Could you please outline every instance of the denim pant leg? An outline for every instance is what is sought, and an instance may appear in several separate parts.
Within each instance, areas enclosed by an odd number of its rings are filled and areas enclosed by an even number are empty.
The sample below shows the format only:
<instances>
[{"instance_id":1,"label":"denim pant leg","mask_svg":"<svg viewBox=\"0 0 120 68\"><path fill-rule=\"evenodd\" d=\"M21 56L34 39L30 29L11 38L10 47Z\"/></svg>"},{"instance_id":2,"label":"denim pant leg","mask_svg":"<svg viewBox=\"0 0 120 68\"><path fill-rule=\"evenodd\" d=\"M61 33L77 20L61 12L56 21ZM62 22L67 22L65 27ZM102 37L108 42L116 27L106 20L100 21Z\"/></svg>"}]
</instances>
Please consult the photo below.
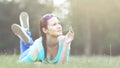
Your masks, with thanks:
<instances>
[{"instance_id":1,"label":"denim pant leg","mask_svg":"<svg viewBox=\"0 0 120 68\"><path fill-rule=\"evenodd\" d=\"M27 50L20 54L22 55L19 56L19 60L22 60L27 54L28 56L29 51L29 47Z\"/></svg>"},{"instance_id":2,"label":"denim pant leg","mask_svg":"<svg viewBox=\"0 0 120 68\"><path fill-rule=\"evenodd\" d=\"M21 54L27 50L33 43L34 42L31 36L31 32L29 30L25 32L27 33L27 34L30 38L29 42L27 43L24 41L20 39L20 50Z\"/></svg>"}]
</instances>

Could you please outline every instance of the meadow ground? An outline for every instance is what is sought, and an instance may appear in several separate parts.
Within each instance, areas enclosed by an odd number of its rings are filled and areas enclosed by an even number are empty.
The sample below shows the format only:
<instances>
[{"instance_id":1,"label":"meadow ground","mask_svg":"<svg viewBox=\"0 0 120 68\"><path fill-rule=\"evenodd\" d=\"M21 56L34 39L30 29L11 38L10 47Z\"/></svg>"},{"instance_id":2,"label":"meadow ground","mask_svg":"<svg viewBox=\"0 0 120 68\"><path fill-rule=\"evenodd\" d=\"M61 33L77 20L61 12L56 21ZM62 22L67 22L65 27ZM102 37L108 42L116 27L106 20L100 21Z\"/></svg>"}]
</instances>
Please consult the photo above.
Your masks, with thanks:
<instances>
[{"instance_id":1,"label":"meadow ground","mask_svg":"<svg viewBox=\"0 0 120 68\"><path fill-rule=\"evenodd\" d=\"M43 64L28 63L19 63L17 62L18 58L18 55L0 55L0 68L120 68L120 56L113 57L105 56L92 56L88 57L84 56L71 56L69 59L69 60L68 64L49 64L41 63Z\"/></svg>"}]
</instances>

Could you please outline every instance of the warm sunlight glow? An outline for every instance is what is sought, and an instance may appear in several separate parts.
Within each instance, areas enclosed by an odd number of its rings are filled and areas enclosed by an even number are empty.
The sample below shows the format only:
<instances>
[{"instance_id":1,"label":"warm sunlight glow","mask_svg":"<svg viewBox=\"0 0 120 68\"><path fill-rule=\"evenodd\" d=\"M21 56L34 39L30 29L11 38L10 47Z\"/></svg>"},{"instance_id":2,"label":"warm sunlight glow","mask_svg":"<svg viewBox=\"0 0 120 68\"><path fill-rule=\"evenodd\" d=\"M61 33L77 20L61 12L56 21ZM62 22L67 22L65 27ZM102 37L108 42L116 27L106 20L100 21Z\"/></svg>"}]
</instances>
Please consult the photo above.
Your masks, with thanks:
<instances>
[{"instance_id":1,"label":"warm sunlight glow","mask_svg":"<svg viewBox=\"0 0 120 68\"><path fill-rule=\"evenodd\" d=\"M66 0L53 0L55 6L58 6L64 2Z\"/></svg>"}]
</instances>

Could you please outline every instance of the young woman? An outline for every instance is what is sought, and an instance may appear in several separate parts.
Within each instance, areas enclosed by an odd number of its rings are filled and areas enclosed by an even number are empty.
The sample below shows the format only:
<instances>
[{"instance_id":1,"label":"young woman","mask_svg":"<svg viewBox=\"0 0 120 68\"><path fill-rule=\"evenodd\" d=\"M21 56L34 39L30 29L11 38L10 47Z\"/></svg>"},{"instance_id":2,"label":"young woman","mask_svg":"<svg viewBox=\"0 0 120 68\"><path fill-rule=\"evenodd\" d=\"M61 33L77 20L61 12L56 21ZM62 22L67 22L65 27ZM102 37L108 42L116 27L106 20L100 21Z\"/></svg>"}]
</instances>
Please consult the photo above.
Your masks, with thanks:
<instances>
[{"instance_id":1,"label":"young woman","mask_svg":"<svg viewBox=\"0 0 120 68\"><path fill-rule=\"evenodd\" d=\"M47 14L42 17L40 21L40 29L41 37L40 37L33 42L29 29L29 18L28 14L24 12L25 13L21 13L20 18L20 20L21 26L17 25L18 24L13 24L12 27L13 32L21 39L20 45L21 47L21 55L19 59L20 62L40 62L38 61L42 62L57 63L64 63L68 61L69 54L70 50L70 46L72 39L73 41L74 36L74 32L70 26L69 31L65 36L63 36L62 31L62 27L59 20L58 21L57 17L51 14Z\"/></svg>"}]
</instances>

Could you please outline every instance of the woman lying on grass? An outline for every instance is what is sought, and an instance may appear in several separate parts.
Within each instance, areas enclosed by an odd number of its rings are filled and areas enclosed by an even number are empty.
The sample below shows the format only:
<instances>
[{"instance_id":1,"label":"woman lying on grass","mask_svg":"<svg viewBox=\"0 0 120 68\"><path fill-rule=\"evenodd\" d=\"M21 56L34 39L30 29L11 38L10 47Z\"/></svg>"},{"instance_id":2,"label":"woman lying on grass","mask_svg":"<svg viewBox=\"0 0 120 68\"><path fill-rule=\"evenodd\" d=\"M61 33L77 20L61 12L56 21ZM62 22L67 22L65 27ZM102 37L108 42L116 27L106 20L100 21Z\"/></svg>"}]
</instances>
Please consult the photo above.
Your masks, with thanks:
<instances>
[{"instance_id":1,"label":"woman lying on grass","mask_svg":"<svg viewBox=\"0 0 120 68\"><path fill-rule=\"evenodd\" d=\"M69 29L69 32L64 36L62 32L62 27L59 21L56 16L55 16L51 14L47 14L43 16L40 20L40 26L39 30L40 28L41 37L40 37L34 41L32 40L31 33L29 29L29 17L27 13L26 12L22 12L20 15L20 22L21 26L20 26L17 24L13 24L11 27L11 28L15 35L17 35L20 39L20 46L21 54L19 58L19 62L40 62L57 63L66 63L68 60L69 55L70 51L70 45L74 37L74 32L71 26Z\"/></svg>"}]
</instances>

